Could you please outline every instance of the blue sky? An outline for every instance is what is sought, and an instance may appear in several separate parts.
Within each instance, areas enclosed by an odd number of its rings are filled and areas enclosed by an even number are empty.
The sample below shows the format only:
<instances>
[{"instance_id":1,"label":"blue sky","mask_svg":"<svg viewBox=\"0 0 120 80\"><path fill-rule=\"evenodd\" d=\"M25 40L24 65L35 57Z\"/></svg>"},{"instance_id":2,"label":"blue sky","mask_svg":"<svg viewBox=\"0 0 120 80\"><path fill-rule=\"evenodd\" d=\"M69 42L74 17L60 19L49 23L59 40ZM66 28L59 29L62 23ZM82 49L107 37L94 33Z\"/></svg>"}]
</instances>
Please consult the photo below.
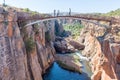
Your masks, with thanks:
<instances>
[{"instance_id":1,"label":"blue sky","mask_svg":"<svg viewBox=\"0 0 120 80\"><path fill-rule=\"evenodd\" d=\"M71 8L72 12L87 13L97 12L101 12L103 13L108 12L112 10L114 10L120 8L120 0L6 0L6 3L9 5L19 7L25 8L29 8L34 11L37 11L43 13L49 13L53 12L54 9L59 10L62 12L66 12L70 10L68 9ZM0 3L3 3L3 0L0 0Z\"/></svg>"}]
</instances>

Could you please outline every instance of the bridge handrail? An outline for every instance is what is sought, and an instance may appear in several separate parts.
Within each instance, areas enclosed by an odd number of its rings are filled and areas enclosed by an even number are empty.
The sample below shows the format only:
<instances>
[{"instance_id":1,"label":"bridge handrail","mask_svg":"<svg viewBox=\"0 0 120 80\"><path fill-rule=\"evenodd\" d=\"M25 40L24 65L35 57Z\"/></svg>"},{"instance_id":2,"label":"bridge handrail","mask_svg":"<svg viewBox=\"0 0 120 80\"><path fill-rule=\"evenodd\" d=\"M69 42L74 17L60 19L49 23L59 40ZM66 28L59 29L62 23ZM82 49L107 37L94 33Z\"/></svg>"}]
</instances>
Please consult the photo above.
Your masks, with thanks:
<instances>
[{"instance_id":1,"label":"bridge handrail","mask_svg":"<svg viewBox=\"0 0 120 80\"><path fill-rule=\"evenodd\" d=\"M41 17L33 18L31 17L29 18L20 17L19 16L18 21L22 21L33 20L40 20L47 19L52 18L50 19L55 18L80 18L90 20L105 21L108 22L118 23L117 19L118 21L118 19L112 17L108 18L100 17L95 18L97 17L93 17L85 16L87 17L83 16L50 16L48 17ZM104 18L104 19L103 20L103 18Z\"/></svg>"},{"instance_id":2,"label":"bridge handrail","mask_svg":"<svg viewBox=\"0 0 120 80\"><path fill-rule=\"evenodd\" d=\"M26 25L25 26L25 27L38 23L45 21L58 19L58 17L50 17L48 18L49 17L39 20L33 22ZM74 19L81 20L87 22L94 23L92 24L98 25L102 27L109 28L109 26L101 24L99 24L90 20L85 20L87 19L78 18L77 16L75 17L74 18ZM65 17L63 18L71 18L67 16ZM61 17L62 18L64 16L59 16L59 19Z\"/></svg>"}]
</instances>

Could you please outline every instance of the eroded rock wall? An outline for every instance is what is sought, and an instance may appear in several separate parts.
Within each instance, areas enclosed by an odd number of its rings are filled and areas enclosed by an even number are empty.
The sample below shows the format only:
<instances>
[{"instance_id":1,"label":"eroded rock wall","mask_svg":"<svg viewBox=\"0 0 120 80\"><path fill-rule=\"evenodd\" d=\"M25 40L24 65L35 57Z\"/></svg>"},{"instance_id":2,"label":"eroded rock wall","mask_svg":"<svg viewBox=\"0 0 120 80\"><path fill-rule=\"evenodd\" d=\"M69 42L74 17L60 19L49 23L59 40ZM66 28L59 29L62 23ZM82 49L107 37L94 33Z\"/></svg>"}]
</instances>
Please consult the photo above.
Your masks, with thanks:
<instances>
[{"instance_id":1,"label":"eroded rock wall","mask_svg":"<svg viewBox=\"0 0 120 80\"><path fill-rule=\"evenodd\" d=\"M85 46L85 48L83 52L81 53L84 55L89 58L90 62L89 62L92 69L93 74L91 78L93 80L120 80L119 70L120 68L119 61L120 47L120 43L119 45L118 41L120 41L119 37L116 33L117 38L117 43L115 37L114 38L115 34L115 32L113 35L112 30L109 30L103 27L97 26L99 27L92 26L88 27L88 25L83 31L81 34L81 36L83 40L82 40ZM97 28L100 31L98 32L97 33ZM118 26L117 28L119 28Z\"/></svg>"},{"instance_id":2,"label":"eroded rock wall","mask_svg":"<svg viewBox=\"0 0 120 80\"><path fill-rule=\"evenodd\" d=\"M42 23L37 27L37 31L33 30L35 26L30 26L23 29L23 28L26 23L33 22L29 20L30 21L23 22L25 21L19 22L17 22L18 18L20 18L20 16L26 16L28 17L30 16L25 13L24 15L21 14L21 15L15 11L11 9L7 9L5 10L2 8L0 8L0 22L1 20L0 27L0 80L42 80L42 76L41 76L45 71L51 64L54 60L54 56L55 52L52 41L54 41L54 27L53 29L54 24L52 23L48 25L45 26L44 23ZM31 51L27 51L27 49L25 41L27 38L31 38L31 39L34 43L34 47ZM49 33L51 38L49 42L46 42L45 33L48 29L49 29ZM49 28L50 26L51 28L50 30Z\"/></svg>"},{"instance_id":3,"label":"eroded rock wall","mask_svg":"<svg viewBox=\"0 0 120 80\"><path fill-rule=\"evenodd\" d=\"M16 16L17 14L11 10L5 11L1 8L2 9L0 13L1 13L0 16L2 18L0 18L2 22L0 24L0 80L31 80L30 77L28 70L27 59L25 52L25 48L23 40L20 34L20 31L18 25L16 21L17 21L17 16Z\"/></svg>"}]
</instances>

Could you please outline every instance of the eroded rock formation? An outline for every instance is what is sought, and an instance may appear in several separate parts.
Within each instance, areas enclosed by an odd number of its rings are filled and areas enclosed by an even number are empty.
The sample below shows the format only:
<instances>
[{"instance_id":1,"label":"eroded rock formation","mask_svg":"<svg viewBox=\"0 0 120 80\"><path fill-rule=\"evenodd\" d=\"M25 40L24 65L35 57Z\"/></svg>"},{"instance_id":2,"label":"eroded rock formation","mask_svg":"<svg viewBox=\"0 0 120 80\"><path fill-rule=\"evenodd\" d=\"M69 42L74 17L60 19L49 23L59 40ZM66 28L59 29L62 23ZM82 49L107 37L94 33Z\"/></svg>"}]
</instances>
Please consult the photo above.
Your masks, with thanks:
<instances>
[{"instance_id":1,"label":"eroded rock formation","mask_svg":"<svg viewBox=\"0 0 120 80\"><path fill-rule=\"evenodd\" d=\"M68 43L65 39L60 37L56 37L54 44L55 49L57 52L64 53L70 53L75 52L75 48Z\"/></svg>"},{"instance_id":2,"label":"eroded rock formation","mask_svg":"<svg viewBox=\"0 0 120 80\"><path fill-rule=\"evenodd\" d=\"M92 69L93 74L91 78L93 79L91 80L118 80L120 79L119 70L120 67L119 62L120 47L119 40L120 42L119 35L117 35L119 31L117 32L113 32L112 34L112 31L116 31L119 27L118 25L116 28L116 30L111 30L113 29L112 26L110 30L108 27L108 29L104 27L100 28L102 27L91 28L95 26L90 26L92 27L88 27L83 30L83 33L80 34L83 36L81 36L83 40L80 41L83 42L85 46L85 48L83 52L82 51L83 55L84 55L89 58L91 67ZM99 29L99 32L98 32L94 29Z\"/></svg>"},{"instance_id":3,"label":"eroded rock formation","mask_svg":"<svg viewBox=\"0 0 120 80\"><path fill-rule=\"evenodd\" d=\"M29 26L25 28L24 27L24 23L26 23L30 22L30 20L25 22L17 22L17 20L21 17L19 16L24 16L24 18L31 17L31 16L25 13L22 14L18 12L18 13L10 8L6 9L0 8L0 22L1 20L0 27L0 80L42 80L42 76L41 76L54 60L54 56L53 58L55 52L52 41L54 41L54 26L55 25L50 22L52 24L47 24L41 23L40 27L38 24L37 28L36 30L36 26ZM48 43L46 37L45 39L46 34L45 34L49 29L49 34L51 39L50 39ZM31 50L30 51L27 45L32 45L34 46L29 48L33 50ZM48 28L50 27L51 29Z\"/></svg>"}]
</instances>

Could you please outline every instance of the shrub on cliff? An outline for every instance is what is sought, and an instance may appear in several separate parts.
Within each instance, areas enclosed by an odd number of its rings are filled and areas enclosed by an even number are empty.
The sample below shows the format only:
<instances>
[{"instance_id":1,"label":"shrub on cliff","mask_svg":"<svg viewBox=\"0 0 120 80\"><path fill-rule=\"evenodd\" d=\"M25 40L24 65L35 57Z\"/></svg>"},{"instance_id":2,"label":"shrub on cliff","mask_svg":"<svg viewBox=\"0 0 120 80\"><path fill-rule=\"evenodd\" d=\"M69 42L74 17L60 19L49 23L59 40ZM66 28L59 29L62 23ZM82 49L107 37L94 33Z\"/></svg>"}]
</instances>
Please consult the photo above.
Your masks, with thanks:
<instances>
[{"instance_id":1,"label":"shrub on cliff","mask_svg":"<svg viewBox=\"0 0 120 80\"><path fill-rule=\"evenodd\" d=\"M32 24L33 30L35 33L35 35L39 35L39 25L38 24L34 24L33 26Z\"/></svg>"},{"instance_id":2,"label":"shrub on cliff","mask_svg":"<svg viewBox=\"0 0 120 80\"><path fill-rule=\"evenodd\" d=\"M26 52L29 53L33 51L35 47L35 43L31 37L29 39L28 37L25 41Z\"/></svg>"},{"instance_id":3,"label":"shrub on cliff","mask_svg":"<svg viewBox=\"0 0 120 80\"><path fill-rule=\"evenodd\" d=\"M45 33L45 38L46 42L50 42L51 40L50 32L48 31L46 32Z\"/></svg>"},{"instance_id":4,"label":"shrub on cliff","mask_svg":"<svg viewBox=\"0 0 120 80\"><path fill-rule=\"evenodd\" d=\"M24 12L29 12L31 10L28 8L23 9Z\"/></svg>"},{"instance_id":5,"label":"shrub on cliff","mask_svg":"<svg viewBox=\"0 0 120 80\"><path fill-rule=\"evenodd\" d=\"M32 16L39 14L39 12L30 10L29 8L25 8L24 7L23 12L31 13Z\"/></svg>"}]
</instances>

